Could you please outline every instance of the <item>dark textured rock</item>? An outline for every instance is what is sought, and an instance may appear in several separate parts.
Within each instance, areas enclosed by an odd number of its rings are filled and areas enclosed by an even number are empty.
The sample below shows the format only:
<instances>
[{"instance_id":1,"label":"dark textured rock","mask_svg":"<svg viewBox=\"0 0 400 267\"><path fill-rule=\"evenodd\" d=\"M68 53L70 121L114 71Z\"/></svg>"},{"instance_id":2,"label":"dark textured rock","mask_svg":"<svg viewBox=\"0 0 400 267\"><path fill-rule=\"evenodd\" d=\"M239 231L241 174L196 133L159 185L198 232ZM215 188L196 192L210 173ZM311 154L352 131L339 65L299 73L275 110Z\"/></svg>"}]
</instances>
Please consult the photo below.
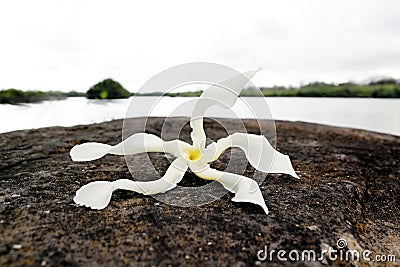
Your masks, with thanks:
<instances>
[{"instance_id":1,"label":"dark textured rock","mask_svg":"<svg viewBox=\"0 0 400 267\"><path fill-rule=\"evenodd\" d=\"M400 258L400 169L400 137L362 131L295 122L277 122L277 146L280 151L291 156L295 169L302 178L297 180L285 175L269 175L260 187L271 213L267 217L257 205L231 202L232 193L210 204L198 207L185 208L172 206L159 202L152 197L124 191L116 191L108 208L98 211L76 206L72 200L76 190L90 181L131 178L123 157L109 155L96 161L75 163L69 158L69 150L76 144L93 141L115 144L121 140L122 120L98 124L66 128L56 127L0 134L0 266L7 266L190 266L234 266L277 265L320 266L322 262L281 262L274 258L273 263L266 261L258 261L256 253L267 245L269 250L299 250L313 249L319 252L321 248L328 245L335 248L337 239L344 238L351 249L369 249L375 254L393 254ZM222 126L206 120L206 129L210 138L215 139L227 135ZM169 165L168 157L155 152L150 158L162 174ZM201 186L205 182L188 172L182 182L182 186ZM159 135L163 119L151 119L146 131ZM223 169L230 157L226 152L214 166ZM257 133L256 122L249 120L244 122L249 131ZM184 125L185 119L177 118L168 122L170 127ZM189 129L186 124L181 134L182 139L189 141ZM356 265L356 262L328 261L332 265ZM249 165L246 172L250 173L254 171ZM229 121L233 126L239 122ZM137 161L142 159L138 154Z\"/></svg>"}]
</instances>

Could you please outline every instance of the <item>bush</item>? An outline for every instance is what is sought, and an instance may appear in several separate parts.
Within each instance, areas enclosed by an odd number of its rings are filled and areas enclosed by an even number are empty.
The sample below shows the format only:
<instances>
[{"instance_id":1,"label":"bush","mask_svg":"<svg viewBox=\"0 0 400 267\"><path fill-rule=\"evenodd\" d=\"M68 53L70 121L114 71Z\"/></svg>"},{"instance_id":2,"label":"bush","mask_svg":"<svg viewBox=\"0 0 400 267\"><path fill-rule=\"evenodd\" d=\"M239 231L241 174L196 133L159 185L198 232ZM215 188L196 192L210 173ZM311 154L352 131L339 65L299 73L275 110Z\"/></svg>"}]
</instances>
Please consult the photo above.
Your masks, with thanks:
<instances>
[{"instance_id":1,"label":"bush","mask_svg":"<svg viewBox=\"0 0 400 267\"><path fill-rule=\"evenodd\" d=\"M131 94L129 94L131 93L124 88L123 88L121 84L111 79L106 79L91 87L87 92L87 98L92 99L110 99L129 98Z\"/></svg>"},{"instance_id":2,"label":"bush","mask_svg":"<svg viewBox=\"0 0 400 267\"><path fill-rule=\"evenodd\" d=\"M397 81L395 79L391 78L384 78L379 80L373 81L372 81L368 84L371 85L378 85L393 84L397 84Z\"/></svg>"},{"instance_id":3,"label":"bush","mask_svg":"<svg viewBox=\"0 0 400 267\"><path fill-rule=\"evenodd\" d=\"M387 98L399 98L400 94L400 85L395 84L391 81L380 81L376 84L372 85L363 85L351 83L343 83L338 85L321 83L312 83L302 86L299 88L289 88L282 90L278 90L275 88L261 88L262 93L266 96L277 96L284 97L282 96L309 97L364 97ZM245 91L242 95L246 95Z\"/></svg>"},{"instance_id":4,"label":"bush","mask_svg":"<svg viewBox=\"0 0 400 267\"><path fill-rule=\"evenodd\" d=\"M28 103L37 102L42 101L44 96L44 92L38 91L25 91L14 89L8 89L6 90L1 90L0 93L0 103L2 104L9 103L7 104Z\"/></svg>"}]
</instances>

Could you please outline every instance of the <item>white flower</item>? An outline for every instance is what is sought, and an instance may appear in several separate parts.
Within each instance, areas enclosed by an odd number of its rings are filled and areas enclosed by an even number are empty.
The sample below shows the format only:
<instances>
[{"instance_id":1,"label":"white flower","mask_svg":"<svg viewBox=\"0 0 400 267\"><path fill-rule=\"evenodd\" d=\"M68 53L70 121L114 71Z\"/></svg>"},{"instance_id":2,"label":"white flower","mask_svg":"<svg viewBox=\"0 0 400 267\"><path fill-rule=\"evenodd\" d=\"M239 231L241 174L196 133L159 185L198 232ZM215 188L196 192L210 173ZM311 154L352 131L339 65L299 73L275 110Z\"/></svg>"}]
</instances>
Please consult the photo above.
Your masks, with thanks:
<instances>
[{"instance_id":1,"label":"white flower","mask_svg":"<svg viewBox=\"0 0 400 267\"><path fill-rule=\"evenodd\" d=\"M242 149L251 165L259 171L270 173L284 173L298 178L292 167L289 157L275 150L264 136L251 134L235 133L205 147L206 136L203 127L203 117L207 109L214 104L226 108L231 108L235 103L242 88L257 71L246 72L247 76L240 75L218 85L211 86L205 90L194 107L190 123L192 130L191 137L193 146L180 140L164 141L155 135L143 133L134 134L120 143L114 146L98 143L86 143L73 147L70 154L73 161L88 161L100 158L107 154L122 155L129 155L147 152L162 152L171 154L176 157L162 178L154 181L134 181L126 179L122 179L111 182L105 181L97 181L89 183L78 190L74 199L75 203L95 209L104 209L109 203L113 191L118 189L129 190L148 195L163 193L176 187L183 177L188 168L201 179L214 180L220 183L229 191L235 193L235 197L231 200L238 202L249 202L260 205L268 215L268 209L265 203L257 182L247 177L231 173L219 171L211 168L209 164L217 159L227 148L234 147Z\"/></svg>"}]
</instances>

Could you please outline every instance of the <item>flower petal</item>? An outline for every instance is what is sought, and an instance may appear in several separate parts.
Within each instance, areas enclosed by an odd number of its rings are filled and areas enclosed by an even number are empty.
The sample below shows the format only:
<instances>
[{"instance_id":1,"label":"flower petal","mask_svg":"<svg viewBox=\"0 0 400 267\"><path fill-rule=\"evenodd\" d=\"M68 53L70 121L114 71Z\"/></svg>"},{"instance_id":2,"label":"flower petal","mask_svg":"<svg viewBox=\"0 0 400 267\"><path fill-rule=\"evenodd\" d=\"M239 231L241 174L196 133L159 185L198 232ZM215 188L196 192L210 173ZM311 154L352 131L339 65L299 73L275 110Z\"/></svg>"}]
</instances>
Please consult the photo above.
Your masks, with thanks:
<instances>
[{"instance_id":1,"label":"flower petal","mask_svg":"<svg viewBox=\"0 0 400 267\"><path fill-rule=\"evenodd\" d=\"M203 118L205 113L208 108L214 105L219 106L223 108L230 108L234 106L239 95L243 88L256 73L258 70L253 71L249 71L244 74L237 73L238 75L220 83L220 84L211 86L206 89L199 98L196 104L192 113L192 117L190 123L192 130L191 136L193 143L194 147L204 147L205 145L206 136L203 127Z\"/></svg>"},{"instance_id":2,"label":"flower petal","mask_svg":"<svg viewBox=\"0 0 400 267\"><path fill-rule=\"evenodd\" d=\"M236 133L224 138L223 138L212 144L207 147L207 150L214 151L214 161L223 153L223 151L230 147L238 147L244 151L248 160L253 167L263 172L270 173L283 173L288 174L296 178L299 178L293 168L289 156L283 154L274 149L269 142L264 136L251 134L240 133Z\"/></svg>"},{"instance_id":3,"label":"flower petal","mask_svg":"<svg viewBox=\"0 0 400 267\"><path fill-rule=\"evenodd\" d=\"M90 142L74 146L69 153L73 161L89 161L101 158L102 157L107 154L122 155L129 155L147 152L164 152L172 154L177 157L181 155L180 151L182 151L181 147L190 146L190 145L182 141L178 140L164 142L161 138L151 134L142 133L138 133L131 136L115 146L94 142Z\"/></svg>"},{"instance_id":4,"label":"flower petal","mask_svg":"<svg viewBox=\"0 0 400 267\"><path fill-rule=\"evenodd\" d=\"M94 209L104 209L109 203L111 199L112 192L116 189L111 182L105 181L95 181L81 187L76 193L76 195L73 200L76 204L85 206Z\"/></svg>"},{"instance_id":5,"label":"flower petal","mask_svg":"<svg viewBox=\"0 0 400 267\"><path fill-rule=\"evenodd\" d=\"M163 177L157 180L145 182L139 181L134 181L126 179L122 179L111 182L107 181L95 181L81 187L76 193L74 200L75 204L83 205L95 209L104 209L110 203L112 192L118 189L121 189L133 191L147 195L163 193L176 187L177 184L183 177L187 168L186 161L182 158L178 158L173 161L171 165L167 170Z\"/></svg>"},{"instance_id":6,"label":"flower petal","mask_svg":"<svg viewBox=\"0 0 400 267\"><path fill-rule=\"evenodd\" d=\"M179 157L173 161L162 178L154 181L134 181L126 179L119 179L111 183L118 189L134 191L146 195L151 195L161 193L163 193L176 187L177 185L182 179L187 169L187 161L183 158Z\"/></svg>"},{"instance_id":7,"label":"flower petal","mask_svg":"<svg viewBox=\"0 0 400 267\"><path fill-rule=\"evenodd\" d=\"M216 170L211 168L207 165L197 166L189 164L189 166L195 174L204 179L209 180L215 180L222 184L224 188L233 193L235 193L235 197L231 201L240 202L248 202L259 205L261 206L266 214L268 214L268 209L265 203L261 192L257 182L247 177L231 173L224 172Z\"/></svg>"}]
</instances>

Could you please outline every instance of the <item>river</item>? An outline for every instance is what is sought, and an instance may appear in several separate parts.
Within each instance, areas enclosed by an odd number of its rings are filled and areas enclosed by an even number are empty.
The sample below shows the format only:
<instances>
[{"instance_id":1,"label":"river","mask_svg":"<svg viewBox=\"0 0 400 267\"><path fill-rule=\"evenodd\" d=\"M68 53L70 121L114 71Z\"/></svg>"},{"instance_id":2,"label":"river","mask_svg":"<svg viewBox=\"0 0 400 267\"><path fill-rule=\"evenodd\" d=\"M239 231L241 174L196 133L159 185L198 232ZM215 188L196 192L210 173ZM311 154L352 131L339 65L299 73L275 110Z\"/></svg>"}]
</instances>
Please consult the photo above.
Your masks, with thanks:
<instances>
[{"instance_id":1,"label":"river","mask_svg":"<svg viewBox=\"0 0 400 267\"><path fill-rule=\"evenodd\" d=\"M337 126L355 128L396 135L400 135L400 99L345 98L309 98L281 97L267 98L248 97L240 99L231 112L216 109L210 116L227 117L254 118L250 106L256 110L267 110L258 117L262 119L271 117L276 120L302 121ZM0 104L0 132L7 132L16 130L55 126L69 126L95 123L124 118L132 99L108 100L91 100L81 97L76 97L55 101L45 101L41 103L17 105ZM152 116L189 116L191 107L196 98L184 97L163 97L154 107L150 114ZM145 109L160 97L135 97L135 106L129 109L129 117L147 116ZM268 105L270 112L266 108Z\"/></svg>"}]
</instances>

